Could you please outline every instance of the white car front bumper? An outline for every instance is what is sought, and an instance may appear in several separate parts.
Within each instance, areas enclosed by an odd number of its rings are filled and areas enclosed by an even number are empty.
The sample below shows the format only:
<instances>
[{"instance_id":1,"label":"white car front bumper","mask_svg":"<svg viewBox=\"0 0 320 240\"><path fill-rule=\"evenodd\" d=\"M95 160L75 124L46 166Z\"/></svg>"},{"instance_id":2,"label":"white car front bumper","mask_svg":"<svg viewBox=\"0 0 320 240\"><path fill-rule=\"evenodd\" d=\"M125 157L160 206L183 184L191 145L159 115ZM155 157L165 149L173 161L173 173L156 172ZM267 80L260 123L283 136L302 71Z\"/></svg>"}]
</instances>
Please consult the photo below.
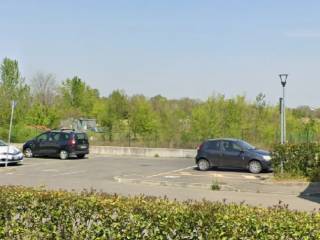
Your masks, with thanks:
<instances>
[{"instance_id":1,"label":"white car front bumper","mask_svg":"<svg viewBox=\"0 0 320 240\"><path fill-rule=\"evenodd\" d=\"M8 154L8 155L4 153L3 153L1 154L0 155L0 164L5 164L6 162L11 163L15 163L22 162L23 160L23 155L22 153L14 154Z\"/></svg>"}]
</instances>

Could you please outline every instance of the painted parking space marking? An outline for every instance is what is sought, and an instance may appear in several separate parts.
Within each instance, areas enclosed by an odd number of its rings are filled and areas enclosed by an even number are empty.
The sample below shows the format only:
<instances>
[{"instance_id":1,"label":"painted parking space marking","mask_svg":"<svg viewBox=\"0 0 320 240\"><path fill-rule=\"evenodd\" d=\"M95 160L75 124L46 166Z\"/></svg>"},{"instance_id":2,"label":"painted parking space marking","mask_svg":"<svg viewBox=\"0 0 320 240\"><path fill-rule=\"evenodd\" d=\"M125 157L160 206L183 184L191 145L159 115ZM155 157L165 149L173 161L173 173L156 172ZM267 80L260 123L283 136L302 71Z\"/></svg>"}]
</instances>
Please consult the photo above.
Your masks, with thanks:
<instances>
[{"instance_id":1,"label":"painted parking space marking","mask_svg":"<svg viewBox=\"0 0 320 240\"><path fill-rule=\"evenodd\" d=\"M259 179L257 176L251 175L241 175L243 178L248 179L256 180Z\"/></svg>"},{"instance_id":2,"label":"painted parking space marking","mask_svg":"<svg viewBox=\"0 0 320 240\"><path fill-rule=\"evenodd\" d=\"M59 172L59 170L57 169L45 169L41 171L45 172Z\"/></svg>"},{"instance_id":3,"label":"painted parking space marking","mask_svg":"<svg viewBox=\"0 0 320 240\"><path fill-rule=\"evenodd\" d=\"M180 175L185 176L192 176L192 173L190 172L180 172Z\"/></svg>"},{"instance_id":4,"label":"painted parking space marking","mask_svg":"<svg viewBox=\"0 0 320 240\"><path fill-rule=\"evenodd\" d=\"M264 176L262 179L261 176L246 174L235 174L227 172L225 173L207 172L191 171L189 170L195 167L193 166L189 167L166 172L159 173L154 175L148 176L145 178L154 178L158 177L169 178L177 178L182 177L189 178L187 177L208 178L217 178L235 180L255 180L257 181L262 180L266 180L270 178L269 176Z\"/></svg>"},{"instance_id":5,"label":"painted parking space marking","mask_svg":"<svg viewBox=\"0 0 320 240\"><path fill-rule=\"evenodd\" d=\"M55 177L56 176L72 175L73 175L81 173L85 173L87 171L74 171L72 172L66 172L58 174L53 175L51 175Z\"/></svg>"},{"instance_id":6,"label":"painted parking space marking","mask_svg":"<svg viewBox=\"0 0 320 240\"><path fill-rule=\"evenodd\" d=\"M175 175L173 176L164 176L164 178L171 179L180 178L180 176Z\"/></svg>"},{"instance_id":7,"label":"painted parking space marking","mask_svg":"<svg viewBox=\"0 0 320 240\"><path fill-rule=\"evenodd\" d=\"M145 177L147 178L151 178L165 175L169 175L175 173L189 169L195 168L196 166L194 165L192 166L191 166L184 168L174 170L165 172L163 172L156 174Z\"/></svg>"},{"instance_id":8,"label":"painted parking space marking","mask_svg":"<svg viewBox=\"0 0 320 240\"><path fill-rule=\"evenodd\" d=\"M194 177L214 177L223 178L228 177L222 174L213 173L205 174L189 173L183 172L181 173L176 173L181 176L184 176L189 177L187 176Z\"/></svg>"}]
</instances>

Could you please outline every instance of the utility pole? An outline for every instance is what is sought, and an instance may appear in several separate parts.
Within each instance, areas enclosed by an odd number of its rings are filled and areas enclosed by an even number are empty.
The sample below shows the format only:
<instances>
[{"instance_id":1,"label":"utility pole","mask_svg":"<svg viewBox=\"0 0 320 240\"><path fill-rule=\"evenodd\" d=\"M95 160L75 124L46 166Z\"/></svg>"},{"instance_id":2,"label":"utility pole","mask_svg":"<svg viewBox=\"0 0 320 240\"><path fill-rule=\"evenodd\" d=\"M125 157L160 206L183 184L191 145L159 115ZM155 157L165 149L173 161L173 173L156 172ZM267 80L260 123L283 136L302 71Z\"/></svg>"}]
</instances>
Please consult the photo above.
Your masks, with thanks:
<instances>
[{"instance_id":1,"label":"utility pole","mask_svg":"<svg viewBox=\"0 0 320 240\"><path fill-rule=\"evenodd\" d=\"M279 107L280 117L280 121L281 137L281 144L284 144L284 139L283 124L284 121L283 116L283 99L282 96L279 100ZM280 167L281 174L283 174L283 161L281 158Z\"/></svg>"},{"instance_id":2,"label":"utility pole","mask_svg":"<svg viewBox=\"0 0 320 240\"><path fill-rule=\"evenodd\" d=\"M5 167L7 167L9 158L9 153L11 140L12 124L13 120L14 110L16 103L14 100L11 103L11 110L10 123L9 128L8 141L7 145L8 143L7 150L7 156L5 164Z\"/></svg>"},{"instance_id":3,"label":"utility pole","mask_svg":"<svg viewBox=\"0 0 320 240\"><path fill-rule=\"evenodd\" d=\"M283 138L284 140L283 135L283 98L281 98L283 97L279 98L279 105L280 121L280 143L283 144Z\"/></svg>"}]
</instances>

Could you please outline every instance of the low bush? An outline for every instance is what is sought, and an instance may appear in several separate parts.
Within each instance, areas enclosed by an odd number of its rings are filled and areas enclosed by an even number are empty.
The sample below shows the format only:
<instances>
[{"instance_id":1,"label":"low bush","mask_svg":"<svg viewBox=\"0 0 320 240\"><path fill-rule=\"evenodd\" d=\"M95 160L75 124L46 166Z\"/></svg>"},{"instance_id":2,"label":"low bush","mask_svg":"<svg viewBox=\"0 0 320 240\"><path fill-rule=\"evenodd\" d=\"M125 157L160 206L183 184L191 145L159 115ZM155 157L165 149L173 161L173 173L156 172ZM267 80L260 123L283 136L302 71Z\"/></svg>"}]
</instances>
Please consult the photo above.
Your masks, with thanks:
<instances>
[{"instance_id":1,"label":"low bush","mask_svg":"<svg viewBox=\"0 0 320 240\"><path fill-rule=\"evenodd\" d=\"M276 175L280 175L281 171L281 161L283 161L283 169L285 175L299 178L304 177L312 181L320 181L320 145L316 143L305 143L301 144L294 144L278 145L274 147L273 156L273 162L274 171Z\"/></svg>"},{"instance_id":2,"label":"low bush","mask_svg":"<svg viewBox=\"0 0 320 240\"><path fill-rule=\"evenodd\" d=\"M25 141L33 138L41 132L42 131L37 131L36 129L19 124L15 125L14 125L12 130L11 137L11 142L17 143L21 143L25 142ZM7 141L8 137L9 130L9 126L0 126L0 139Z\"/></svg>"},{"instance_id":3,"label":"low bush","mask_svg":"<svg viewBox=\"0 0 320 240\"><path fill-rule=\"evenodd\" d=\"M129 198L101 193L89 192L76 193L60 191L44 191L44 190L10 186L0 188L0 239L320 239L320 213L308 213L291 211L285 206L281 205L266 209L233 204L188 201L183 203L175 201L144 196Z\"/></svg>"}]
</instances>

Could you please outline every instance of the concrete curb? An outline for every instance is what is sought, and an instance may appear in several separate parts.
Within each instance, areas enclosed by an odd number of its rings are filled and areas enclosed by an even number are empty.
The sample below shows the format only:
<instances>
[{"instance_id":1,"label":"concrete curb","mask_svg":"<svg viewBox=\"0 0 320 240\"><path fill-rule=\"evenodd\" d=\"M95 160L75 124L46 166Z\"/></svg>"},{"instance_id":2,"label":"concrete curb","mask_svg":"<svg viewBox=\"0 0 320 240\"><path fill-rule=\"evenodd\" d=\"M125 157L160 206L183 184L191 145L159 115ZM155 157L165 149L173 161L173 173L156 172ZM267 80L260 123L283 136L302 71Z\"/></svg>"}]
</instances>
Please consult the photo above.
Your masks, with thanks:
<instances>
[{"instance_id":1,"label":"concrete curb","mask_svg":"<svg viewBox=\"0 0 320 240\"><path fill-rule=\"evenodd\" d=\"M280 195L303 196L312 196L316 197L320 196L320 183L314 184L313 188L308 189L308 188L303 191L299 190L293 191L276 191L264 189L262 185L274 185L270 182L261 184L261 188L257 190L250 190L249 188L245 189L239 189L235 186L221 182L217 182L221 190L214 190L217 191L236 192L251 193L258 193L269 194ZM128 178L117 176L113 178L116 182L121 183L142 184L154 186L161 186L174 187L189 188L206 189L211 191L211 184L197 183L175 182L166 181L162 180L156 181L158 180L150 180L140 179Z\"/></svg>"},{"instance_id":2,"label":"concrete curb","mask_svg":"<svg viewBox=\"0 0 320 240\"><path fill-rule=\"evenodd\" d=\"M91 145L89 151L90 149L90 154L98 155L115 156L125 156L148 157L156 157L179 158L194 158L196 155L196 150L192 149L184 149L162 148L152 148L132 147L128 147L106 146L95 146ZM23 144L18 143L13 143L11 144L17 147L17 148L22 149Z\"/></svg>"}]
</instances>

